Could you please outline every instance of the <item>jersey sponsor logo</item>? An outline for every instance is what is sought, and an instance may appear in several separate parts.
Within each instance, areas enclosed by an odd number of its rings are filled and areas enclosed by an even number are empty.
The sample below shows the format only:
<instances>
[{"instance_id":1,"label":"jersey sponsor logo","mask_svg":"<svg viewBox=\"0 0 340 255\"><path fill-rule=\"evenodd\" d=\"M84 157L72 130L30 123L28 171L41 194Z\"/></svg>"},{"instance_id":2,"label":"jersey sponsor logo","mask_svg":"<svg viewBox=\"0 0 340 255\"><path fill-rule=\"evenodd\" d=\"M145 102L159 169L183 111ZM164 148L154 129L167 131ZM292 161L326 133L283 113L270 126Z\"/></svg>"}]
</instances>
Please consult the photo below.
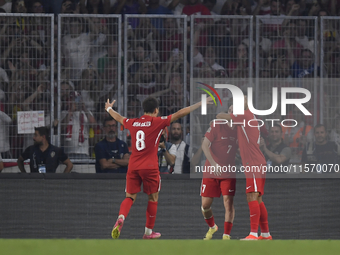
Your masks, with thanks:
<instances>
[{"instance_id":1,"label":"jersey sponsor logo","mask_svg":"<svg viewBox=\"0 0 340 255\"><path fill-rule=\"evenodd\" d=\"M161 119L167 119L169 117L165 116L162 116Z\"/></svg>"},{"instance_id":2,"label":"jersey sponsor logo","mask_svg":"<svg viewBox=\"0 0 340 255\"><path fill-rule=\"evenodd\" d=\"M147 127L151 126L151 122L149 121L145 122L141 122L143 123L139 122L135 122L133 123L133 127Z\"/></svg>"}]
</instances>

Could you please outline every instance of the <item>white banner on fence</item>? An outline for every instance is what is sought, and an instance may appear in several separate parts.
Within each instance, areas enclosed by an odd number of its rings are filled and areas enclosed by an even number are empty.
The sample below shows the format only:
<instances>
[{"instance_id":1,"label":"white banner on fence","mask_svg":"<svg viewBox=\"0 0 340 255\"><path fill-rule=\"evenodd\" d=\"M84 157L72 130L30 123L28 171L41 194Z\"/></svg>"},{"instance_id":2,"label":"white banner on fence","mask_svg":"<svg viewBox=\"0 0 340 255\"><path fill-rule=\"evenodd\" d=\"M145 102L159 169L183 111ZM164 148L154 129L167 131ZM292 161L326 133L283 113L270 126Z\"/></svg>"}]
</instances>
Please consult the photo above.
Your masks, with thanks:
<instances>
[{"instance_id":1,"label":"white banner on fence","mask_svg":"<svg viewBox=\"0 0 340 255\"><path fill-rule=\"evenodd\" d=\"M18 120L18 134L33 134L34 132L34 127L40 127L45 125L44 116L44 111L19 111L17 112Z\"/></svg>"}]
</instances>

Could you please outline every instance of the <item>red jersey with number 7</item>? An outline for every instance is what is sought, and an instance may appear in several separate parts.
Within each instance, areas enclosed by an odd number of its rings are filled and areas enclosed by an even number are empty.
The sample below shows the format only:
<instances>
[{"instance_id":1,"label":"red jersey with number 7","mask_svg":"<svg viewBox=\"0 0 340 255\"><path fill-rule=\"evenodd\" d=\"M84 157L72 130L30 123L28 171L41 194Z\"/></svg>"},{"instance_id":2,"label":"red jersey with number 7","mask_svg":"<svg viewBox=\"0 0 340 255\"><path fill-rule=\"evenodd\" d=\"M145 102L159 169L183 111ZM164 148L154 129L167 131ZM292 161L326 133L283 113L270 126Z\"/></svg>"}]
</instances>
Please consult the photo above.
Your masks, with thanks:
<instances>
[{"instance_id":1,"label":"red jersey with number 7","mask_svg":"<svg viewBox=\"0 0 340 255\"><path fill-rule=\"evenodd\" d=\"M231 114L232 120L232 124L237 126L237 135L241 158L242 158L242 166L266 166L266 161L264 156L259 147L260 141L260 133L259 124L256 118L252 112L249 109L244 111L244 115L237 115ZM248 122L252 119L253 121Z\"/></svg>"},{"instance_id":2,"label":"red jersey with number 7","mask_svg":"<svg viewBox=\"0 0 340 255\"><path fill-rule=\"evenodd\" d=\"M204 178L236 178L236 173L231 171L229 167L235 166L235 159L237 148L237 133L236 128L234 129L230 128L227 124L218 124L214 127L212 123L204 136L211 142L210 151L211 155L217 164L223 167L221 176L217 176L212 173L206 170L203 175ZM205 163L205 167L212 166L207 158Z\"/></svg>"},{"instance_id":3,"label":"red jersey with number 7","mask_svg":"<svg viewBox=\"0 0 340 255\"><path fill-rule=\"evenodd\" d=\"M165 127L170 125L171 121L171 115L167 116L159 117L153 117L146 115L144 115L139 118L129 119L125 118L123 122L125 128L129 130L131 134L131 143L132 151L129 162L128 170L155 169L159 169L158 163L158 159L157 155L160 137Z\"/></svg>"}]
</instances>

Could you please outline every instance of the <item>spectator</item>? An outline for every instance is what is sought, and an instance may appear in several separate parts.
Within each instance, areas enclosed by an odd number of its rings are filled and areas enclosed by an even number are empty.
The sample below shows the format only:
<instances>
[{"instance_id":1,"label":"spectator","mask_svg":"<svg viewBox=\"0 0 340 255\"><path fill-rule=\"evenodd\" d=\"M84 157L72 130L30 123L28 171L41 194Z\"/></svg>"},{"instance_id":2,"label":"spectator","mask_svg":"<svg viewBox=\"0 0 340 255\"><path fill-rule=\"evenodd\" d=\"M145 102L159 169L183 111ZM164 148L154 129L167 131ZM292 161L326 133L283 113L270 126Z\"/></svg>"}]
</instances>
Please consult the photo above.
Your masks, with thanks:
<instances>
[{"instance_id":1,"label":"spectator","mask_svg":"<svg viewBox=\"0 0 340 255\"><path fill-rule=\"evenodd\" d=\"M30 9L30 13L38 14L45 13L45 11L42 1L36 0L35 0L31 2L31 5L29 9Z\"/></svg>"},{"instance_id":2,"label":"spectator","mask_svg":"<svg viewBox=\"0 0 340 255\"><path fill-rule=\"evenodd\" d=\"M270 37L276 37L280 35L281 27L281 26L284 21L285 14L281 14L281 8L282 2L279 0L270 0L270 14L266 14L264 15L271 18L262 18L260 19L263 25L263 36ZM266 0L260 0L260 1L259 5L264 4ZM257 16L256 10L255 10L253 14Z\"/></svg>"},{"instance_id":3,"label":"spectator","mask_svg":"<svg viewBox=\"0 0 340 255\"><path fill-rule=\"evenodd\" d=\"M62 38L62 52L65 59L65 67L69 72L69 78L74 81L78 81L81 77L82 71L88 67L90 61L91 41L97 36L98 30L93 24L92 19L84 18L89 22L90 31L88 34L85 30L85 20L84 22L79 18L70 18L69 23L68 21L69 34Z\"/></svg>"},{"instance_id":4,"label":"spectator","mask_svg":"<svg viewBox=\"0 0 340 255\"><path fill-rule=\"evenodd\" d=\"M229 77L240 78L244 78L249 76L249 68L248 47L246 44L242 43L237 47L237 54L236 52L237 60L235 61L230 61L228 65L228 67Z\"/></svg>"},{"instance_id":5,"label":"spectator","mask_svg":"<svg viewBox=\"0 0 340 255\"><path fill-rule=\"evenodd\" d=\"M79 13L79 5L78 5L72 0L63 0L61 8L61 14L75 14Z\"/></svg>"},{"instance_id":6,"label":"spectator","mask_svg":"<svg viewBox=\"0 0 340 255\"><path fill-rule=\"evenodd\" d=\"M3 158L10 158L10 151L9 132L9 125L12 121L12 120L5 112L5 103L6 105L5 98L5 94L1 89L0 91L0 156L1 154Z\"/></svg>"},{"instance_id":7,"label":"spectator","mask_svg":"<svg viewBox=\"0 0 340 255\"><path fill-rule=\"evenodd\" d=\"M323 169L322 166L324 164L333 164L331 165L339 164L339 161L337 147L335 143L327 140L327 135L325 126L323 124L319 124L314 127L314 132L315 142L309 142L303 152L302 158L302 162L306 164L317 164L316 168L317 172L321 173ZM327 168L325 168L325 169L327 173Z\"/></svg>"},{"instance_id":8,"label":"spectator","mask_svg":"<svg viewBox=\"0 0 340 255\"><path fill-rule=\"evenodd\" d=\"M165 33L161 35L160 39L157 44L157 50L160 54L160 61L162 62L166 62L171 56L172 52L174 49L178 49L179 51L183 51L183 33L180 33L176 25L175 19L173 18L165 18L164 21L164 29Z\"/></svg>"},{"instance_id":9,"label":"spectator","mask_svg":"<svg viewBox=\"0 0 340 255\"><path fill-rule=\"evenodd\" d=\"M327 52L325 60L325 62L327 73L328 78L340 78L340 42L335 43L335 41L330 48L328 49L330 50L324 50Z\"/></svg>"},{"instance_id":10,"label":"spectator","mask_svg":"<svg viewBox=\"0 0 340 255\"><path fill-rule=\"evenodd\" d=\"M90 127L94 127L96 121L92 113L87 110L81 95L75 91L70 95L70 100L68 106L68 110L62 112L62 117L63 139L64 148L66 153L68 153L70 158L83 159L89 159L89 131Z\"/></svg>"},{"instance_id":11,"label":"spectator","mask_svg":"<svg viewBox=\"0 0 340 255\"><path fill-rule=\"evenodd\" d=\"M174 13L170 10L176 6L174 6L175 2L179 2L177 0L173 0L168 6L169 7L165 7L159 4L160 0L150 0L149 3L149 5L147 7L147 14L152 14L161 15L159 14L171 15ZM154 28L155 27L157 29L160 34L164 34L165 30L164 32L163 22L165 20L162 18L152 18L150 21Z\"/></svg>"},{"instance_id":12,"label":"spectator","mask_svg":"<svg viewBox=\"0 0 340 255\"><path fill-rule=\"evenodd\" d=\"M128 67L128 71L130 74L132 79L135 75L138 71L141 65L148 60L149 60L149 56L148 55L149 49L148 49L146 44L142 43L140 43L136 45L134 50L133 52L134 60L133 58L133 63L130 63L130 66Z\"/></svg>"},{"instance_id":13,"label":"spectator","mask_svg":"<svg viewBox=\"0 0 340 255\"><path fill-rule=\"evenodd\" d=\"M145 5L144 1L140 0L118 0L114 6L112 8L111 13L116 14L145 14L147 11L146 5ZM130 18L128 22L130 26L134 29L138 26L139 22L139 18ZM124 21L124 16L123 19Z\"/></svg>"},{"instance_id":14,"label":"spectator","mask_svg":"<svg viewBox=\"0 0 340 255\"><path fill-rule=\"evenodd\" d=\"M109 14L110 12L110 0L87 0L87 4L85 6L85 0L80 0L80 9L81 13L92 14Z\"/></svg>"},{"instance_id":15,"label":"spectator","mask_svg":"<svg viewBox=\"0 0 340 255\"><path fill-rule=\"evenodd\" d=\"M212 27L212 31L208 38L208 45L209 45L215 48L220 53L216 56L216 60L218 64L224 67L228 67L228 62L232 55L233 43L227 30L227 25L225 21L226 20L222 20L214 23L216 24Z\"/></svg>"},{"instance_id":16,"label":"spectator","mask_svg":"<svg viewBox=\"0 0 340 255\"><path fill-rule=\"evenodd\" d=\"M82 72L81 80L78 87L78 91L79 91L86 108L90 111L95 111L96 109L95 104L98 97L99 91L103 90L100 88L99 83L98 75L97 71L93 68L89 67Z\"/></svg>"},{"instance_id":17,"label":"spectator","mask_svg":"<svg viewBox=\"0 0 340 255\"><path fill-rule=\"evenodd\" d=\"M25 1L23 0L12 0L12 4L11 13L27 13L27 8L25 4Z\"/></svg>"},{"instance_id":18,"label":"spectator","mask_svg":"<svg viewBox=\"0 0 340 255\"><path fill-rule=\"evenodd\" d=\"M271 1L269 0L259 0L258 3L255 2L256 5L253 11L253 15L255 16L260 15L270 15L271 13Z\"/></svg>"},{"instance_id":19,"label":"spectator","mask_svg":"<svg viewBox=\"0 0 340 255\"><path fill-rule=\"evenodd\" d=\"M133 84L129 86L129 94L137 96L138 100L143 101L149 95L158 91L162 91L163 87L161 83L160 75L156 68L155 64L151 62L144 62L140 67L133 80Z\"/></svg>"},{"instance_id":20,"label":"spectator","mask_svg":"<svg viewBox=\"0 0 340 255\"><path fill-rule=\"evenodd\" d=\"M314 42L312 46L307 36L307 20L303 19L300 19L296 21L297 34L296 32L296 34L295 41L303 47L303 48L308 49L313 49L314 51Z\"/></svg>"},{"instance_id":21,"label":"spectator","mask_svg":"<svg viewBox=\"0 0 340 255\"><path fill-rule=\"evenodd\" d=\"M314 77L315 66L314 59L314 54L308 49L303 49L301 52L301 57L300 57L295 61L291 67L292 73L293 78L301 78L309 76L307 77ZM292 59L292 55L290 55L291 57Z\"/></svg>"},{"instance_id":22,"label":"spectator","mask_svg":"<svg viewBox=\"0 0 340 255\"><path fill-rule=\"evenodd\" d=\"M181 124L177 122L173 123L172 123L170 131L171 135L170 137L171 139L171 143L175 145L177 150L176 153L176 159L172 174L173 173L175 174L190 173L190 158L189 145L184 142L183 139L183 129Z\"/></svg>"},{"instance_id":23,"label":"spectator","mask_svg":"<svg viewBox=\"0 0 340 255\"><path fill-rule=\"evenodd\" d=\"M157 156L158 156L159 168L160 173L169 173L172 166L174 166L176 158L176 146L173 144L167 141L167 133L165 128L160 139Z\"/></svg>"},{"instance_id":24,"label":"spectator","mask_svg":"<svg viewBox=\"0 0 340 255\"><path fill-rule=\"evenodd\" d=\"M201 64L203 68L205 67L209 68L214 71L214 72L220 74L217 76L222 77L226 77L226 72L224 67L216 63L216 56L220 55L219 54L216 50L216 49L210 46L208 46L205 48L204 57L204 62Z\"/></svg>"},{"instance_id":25,"label":"spectator","mask_svg":"<svg viewBox=\"0 0 340 255\"><path fill-rule=\"evenodd\" d=\"M49 143L49 132L48 128L44 127L35 128L35 132L33 137L34 145L28 147L21 155L18 159L17 163L19 168L21 172L25 173L24 160L30 159L30 172L49 173L55 173L58 166L61 161L66 167L63 173L69 173L73 169L73 164L61 148L55 146Z\"/></svg>"},{"instance_id":26,"label":"spectator","mask_svg":"<svg viewBox=\"0 0 340 255\"><path fill-rule=\"evenodd\" d=\"M103 73L109 61L117 61L118 63L118 40L116 37L110 36L111 37L107 37L106 48L107 48L106 51L105 55L99 58L98 59L97 65L98 67L98 73L101 74Z\"/></svg>"},{"instance_id":27,"label":"spectator","mask_svg":"<svg viewBox=\"0 0 340 255\"><path fill-rule=\"evenodd\" d=\"M12 1L0 0L0 8L2 8L5 12L6 13L10 13L11 11L12 5Z\"/></svg>"},{"instance_id":28,"label":"spectator","mask_svg":"<svg viewBox=\"0 0 340 255\"><path fill-rule=\"evenodd\" d=\"M109 116L104 119L103 124L103 129L106 137L95 145L96 165L96 173L126 173L130 155L127 144L123 141L117 138L117 134L118 130L117 125L117 121L112 118Z\"/></svg>"},{"instance_id":29,"label":"spectator","mask_svg":"<svg viewBox=\"0 0 340 255\"><path fill-rule=\"evenodd\" d=\"M209 9L202 4L201 4L199 0L188 0L188 4L183 8L182 14L189 15L187 16L196 15L211 15ZM204 19L197 19L197 22L203 22Z\"/></svg>"},{"instance_id":30,"label":"spectator","mask_svg":"<svg viewBox=\"0 0 340 255\"><path fill-rule=\"evenodd\" d=\"M298 124L294 127L290 128L285 127L284 129L283 127L283 132L284 142L291 148L292 152L292 156L290 162L291 163L301 163L301 158L303 150L304 149L307 142L309 142L313 141L313 137L312 126L308 125L305 121L305 117L301 111L296 107L295 106L292 112L291 111L290 119L292 119L296 120Z\"/></svg>"},{"instance_id":31,"label":"spectator","mask_svg":"<svg viewBox=\"0 0 340 255\"><path fill-rule=\"evenodd\" d=\"M273 50L280 49L287 49L287 50L292 52L293 56L291 57L295 58L299 57L301 55L301 51L302 47L296 40L297 34L297 29L296 25L294 21L290 21L285 29L284 34L283 32L284 37L283 39L275 42L272 46Z\"/></svg>"},{"instance_id":32,"label":"spectator","mask_svg":"<svg viewBox=\"0 0 340 255\"><path fill-rule=\"evenodd\" d=\"M291 156L291 149L283 142L282 135L282 127L278 124L274 124L269 130L269 134L268 145L266 145L265 139L261 136L260 143L260 148L262 151L266 159L268 167L269 166L287 166L289 163Z\"/></svg>"}]
</instances>

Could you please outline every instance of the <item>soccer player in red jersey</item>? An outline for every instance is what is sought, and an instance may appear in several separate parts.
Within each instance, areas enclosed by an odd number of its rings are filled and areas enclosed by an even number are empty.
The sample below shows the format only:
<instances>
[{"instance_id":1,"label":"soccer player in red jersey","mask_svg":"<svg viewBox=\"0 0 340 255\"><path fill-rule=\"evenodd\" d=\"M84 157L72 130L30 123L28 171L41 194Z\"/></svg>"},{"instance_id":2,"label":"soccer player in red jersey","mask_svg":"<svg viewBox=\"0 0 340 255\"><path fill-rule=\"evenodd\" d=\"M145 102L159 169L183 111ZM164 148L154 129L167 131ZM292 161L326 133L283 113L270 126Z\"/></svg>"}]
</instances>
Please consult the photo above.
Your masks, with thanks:
<instances>
[{"instance_id":1,"label":"soccer player in red jersey","mask_svg":"<svg viewBox=\"0 0 340 255\"><path fill-rule=\"evenodd\" d=\"M236 128L233 128L228 125L215 125L211 124L205 135L202 145L203 151L207 159L205 163L201 188L202 205L201 209L204 217L209 227L209 229L204 238L204 240L210 240L213 234L218 230L218 226L214 223L214 218L211 207L214 197L220 197L222 192L225 211L225 216L223 240L229 240L235 213L233 202L236 188L236 173L231 170L230 166L235 166L235 157L237 149L237 135ZM224 167L223 171L217 172L217 167ZM213 167L213 172L207 171L208 167ZM231 113L232 106L230 107L228 113Z\"/></svg>"},{"instance_id":2,"label":"soccer player in red jersey","mask_svg":"<svg viewBox=\"0 0 340 255\"><path fill-rule=\"evenodd\" d=\"M158 150L159 140L164 128L173 122L187 115L192 111L200 107L202 102L184 108L169 116L157 117L159 112L159 104L157 99L153 97L149 97L143 101L143 105L144 115L139 118L129 119L121 115L112 109L115 99L111 104L108 99L105 105L106 111L116 120L129 130L131 134L132 153L131 154L126 179L126 197L121 204L118 218L112 230L112 238L119 238L124 221L128 214L132 205L136 199L137 193L141 191L141 183L143 183L143 190L148 196L148 203L146 215L146 220L145 233L142 239L153 239L158 238L162 235L153 231L156 218L158 200L158 196L160 189L160 179L157 152ZM211 103L212 100L209 96L207 103Z\"/></svg>"},{"instance_id":3,"label":"soccer player in red jersey","mask_svg":"<svg viewBox=\"0 0 340 255\"><path fill-rule=\"evenodd\" d=\"M269 231L268 222L268 215L267 210L262 199L264 193L265 177L265 172L262 172L262 167L266 165L266 160L259 147L260 139L260 131L258 127L254 127L248 126L248 121L256 118L253 113L249 110L247 102L247 96L244 96L244 115L238 115L223 113L219 113L216 118L219 119L226 119L229 123L232 119L233 123L237 122L237 135L241 158L242 158L242 163L246 179L246 192L250 215L250 228L251 226L250 234L242 240L271 240L272 238ZM261 229L261 236L258 238L258 228L259 224ZM251 125L256 126L257 123L252 122Z\"/></svg>"}]
</instances>

